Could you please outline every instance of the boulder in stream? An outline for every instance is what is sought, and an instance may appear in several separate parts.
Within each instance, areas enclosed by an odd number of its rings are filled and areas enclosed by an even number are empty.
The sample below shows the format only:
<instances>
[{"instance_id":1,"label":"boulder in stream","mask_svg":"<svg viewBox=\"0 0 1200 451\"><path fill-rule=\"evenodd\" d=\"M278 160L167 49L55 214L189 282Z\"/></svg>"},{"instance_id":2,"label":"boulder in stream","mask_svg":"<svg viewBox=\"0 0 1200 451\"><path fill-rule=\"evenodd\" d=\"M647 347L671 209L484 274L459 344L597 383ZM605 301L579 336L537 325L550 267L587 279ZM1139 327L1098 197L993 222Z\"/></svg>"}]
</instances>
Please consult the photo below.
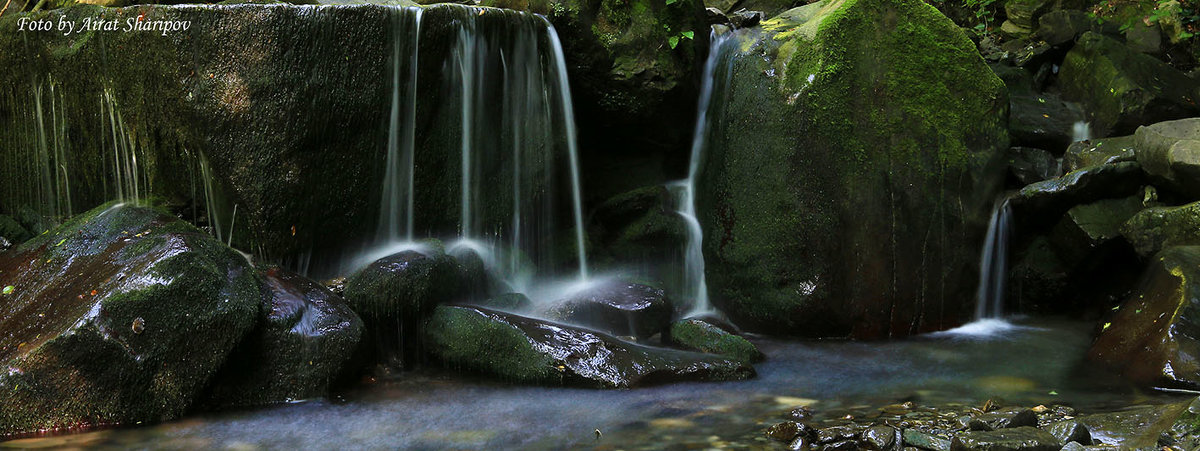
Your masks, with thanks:
<instances>
[{"instance_id":1,"label":"boulder in stream","mask_svg":"<svg viewBox=\"0 0 1200 451\"><path fill-rule=\"evenodd\" d=\"M617 335L646 338L666 330L672 314L671 304L663 289L614 279L594 282L579 292L574 292L542 309L540 315L550 320L573 324Z\"/></svg>"},{"instance_id":2,"label":"boulder in stream","mask_svg":"<svg viewBox=\"0 0 1200 451\"><path fill-rule=\"evenodd\" d=\"M428 352L449 367L477 371L507 381L547 385L575 384L611 388L621 388L667 382L694 380L740 380L755 376L753 368L743 361L707 354L651 347L624 342L606 334L530 318L473 307L438 306L425 325L425 341Z\"/></svg>"},{"instance_id":3,"label":"boulder in stream","mask_svg":"<svg viewBox=\"0 0 1200 451\"><path fill-rule=\"evenodd\" d=\"M96 208L0 256L0 286L13 286L0 295L0 387L0 435L82 426L152 423L176 418L187 410L237 345L255 326L262 304L262 282L245 258L197 229L155 208L109 203Z\"/></svg>"},{"instance_id":4,"label":"boulder in stream","mask_svg":"<svg viewBox=\"0 0 1200 451\"><path fill-rule=\"evenodd\" d=\"M724 330L717 326L698 319L684 319L671 324L668 334L668 341L672 344L689 350L722 355L748 362L757 362L763 360L765 356L755 345L744 338Z\"/></svg>"}]
</instances>

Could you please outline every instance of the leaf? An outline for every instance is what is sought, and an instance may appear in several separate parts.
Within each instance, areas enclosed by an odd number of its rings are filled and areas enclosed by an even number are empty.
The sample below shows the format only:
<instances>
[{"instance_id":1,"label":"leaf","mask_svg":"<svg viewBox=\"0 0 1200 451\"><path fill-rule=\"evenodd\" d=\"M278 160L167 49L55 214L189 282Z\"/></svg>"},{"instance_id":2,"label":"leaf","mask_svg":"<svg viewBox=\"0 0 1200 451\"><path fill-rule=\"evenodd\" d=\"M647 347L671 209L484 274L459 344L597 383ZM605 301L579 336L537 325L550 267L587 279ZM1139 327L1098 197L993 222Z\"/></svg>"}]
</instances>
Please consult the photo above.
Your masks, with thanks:
<instances>
[{"instance_id":1,"label":"leaf","mask_svg":"<svg viewBox=\"0 0 1200 451\"><path fill-rule=\"evenodd\" d=\"M5 286L2 291L3 296L4 295L9 295L13 293L15 289L15 287L11 285L8 286Z\"/></svg>"},{"instance_id":2,"label":"leaf","mask_svg":"<svg viewBox=\"0 0 1200 451\"><path fill-rule=\"evenodd\" d=\"M676 48L679 42L679 37L677 36L673 36L669 38L668 42L671 49L672 49Z\"/></svg>"},{"instance_id":3,"label":"leaf","mask_svg":"<svg viewBox=\"0 0 1200 451\"><path fill-rule=\"evenodd\" d=\"M694 39L694 32L692 31L685 31L681 33L681 36L687 39Z\"/></svg>"},{"instance_id":4,"label":"leaf","mask_svg":"<svg viewBox=\"0 0 1200 451\"><path fill-rule=\"evenodd\" d=\"M673 4L679 1L677 0L666 0L665 4L669 6Z\"/></svg>"}]
</instances>

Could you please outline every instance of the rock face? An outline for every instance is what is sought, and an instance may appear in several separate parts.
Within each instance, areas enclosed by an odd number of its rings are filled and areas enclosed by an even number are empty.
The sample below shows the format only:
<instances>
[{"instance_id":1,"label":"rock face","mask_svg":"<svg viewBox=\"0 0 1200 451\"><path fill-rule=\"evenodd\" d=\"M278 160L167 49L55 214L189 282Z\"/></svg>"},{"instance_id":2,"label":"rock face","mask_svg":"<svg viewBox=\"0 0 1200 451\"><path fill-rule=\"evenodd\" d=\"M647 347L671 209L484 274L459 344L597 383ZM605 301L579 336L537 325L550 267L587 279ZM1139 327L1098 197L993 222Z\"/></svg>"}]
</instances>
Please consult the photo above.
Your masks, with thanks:
<instances>
[{"instance_id":1,"label":"rock face","mask_svg":"<svg viewBox=\"0 0 1200 451\"><path fill-rule=\"evenodd\" d=\"M1087 167L1126 161L1132 161L1136 160L1134 148L1136 140L1131 136L1126 136L1076 142L1071 145L1063 156L1063 172L1070 172Z\"/></svg>"},{"instance_id":2,"label":"rock face","mask_svg":"<svg viewBox=\"0 0 1200 451\"><path fill-rule=\"evenodd\" d=\"M1149 257L1168 247L1187 245L1200 245L1200 202L1176 207L1158 207L1148 208L1139 212L1122 225L1120 231L1122 235L1142 257Z\"/></svg>"},{"instance_id":3,"label":"rock face","mask_svg":"<svg viewBox=\"0 0 1200 451\"><path fill-rule=\"evenodd\" d=\"M1165 249L1151 261L1143 276L1140 287L1123 304L1097 338L1089 352L1090 359L1118 370L1130 380L1144 384L1165 384L1169 386L1200 387L1200 343L1193 337L1200 337L1200 286L1195 283L1200 275L1200 246L1180 246Z\"/></svg>"},{"instance_id":4,"label":"rock face","mask_svg":"<svg viewBox=\"0 0 1200 451\"><path fill-rule=\"evenodd\" d=\"M722 355L747 362L754 362L761 361L764 357L757 347L744 338L726 331L716 326L698 319L685 319L672 324L669 330L669 339L670 343L688 350Z\"/></svg>"},{"instance_id":5,"label":"rock face","mask_svg":"<svg viewBox=\"0 0 1200 451\"><path fill-rule=\"evenodd\" d=\"M363 323L342 299L317 282L280 268L268 268L260 272L268 291L258 326L231 355L211 386L208 403L220 406L241 406L274 403L323 396L355 353L363 332Z\"/></svg>"},{"instance_id":6,"label":"rock face","mask_svg":"<svg viewBox=\"0 0 1200 451\"><path fill-rule=\"evenodd\" d=\"M557 301L542 312L542 316L551 320L574 324L617 335L631 336L646 338L666 330L672 314L672 308L662 289L618 280L602 281L596 285Z\"/></svg>"},{"instance_id":7,"label":"rock face","mask_svg":"<svg viewBox=\"0 0 1200 451\"><path fill-rule=\"evenodd\" d=\"M437 305L460 300L467 292L468 286L463 282L462 269L456 260L439 249L407 250L375 261L347 278L344 297L354 312L362 318L367 332L367 345L373 347L375 361L399 367L410 365L421 356L420 341L421 324Z\"/></svg>"},{"instance_id":8,"label":"rock face","mask_svg":"<svg viewBox=\"0 0 1200 451\"><path fill-rule=\"evenodd\" d=\"M1147 173L1156 179L1164 181L1168 186L1187 195L1192 199L1200 198L1200 117L1159 123L1148 126L1139 127L1134 135L1136 140L1136 157Z\"/></svg>"},{"instance_id":9,"label":"rock face","mask_svg":"<svg viewBox=\"0 0 1200 451\"><path fill-rule=\"evenodd\" d=\"M191 226L155 209L110 203L94 209L0 257L0 285L15 287L0 300L0 363L6 370L0 373L0 435L74 426L149 423L175 418L185 411L238 343L254 327L261 307L262 283L242 256Z\"/></svg>"},{"instance_id":10,"label":"rock face","mask_svg":"<svg viewBox=\"0 0 1200 451\"><path fill-rule=\"evenodd\" d=\"M1144 174L1137 162L1120 162L1113 164L1107 164L1088 167L1071 172L1057 178L1031 184L1022 188L1012 200L1014 215L1019 222L1044 224L1056 220L1061 215L1074 206L1105 199L1129 196L1139 192L1144 181Z\"/></svg>"},{"instance_id":11,"label":"rock face","mask_svg":"<svg viewBox=\"0 0 1200 451\"><path fill-rule=\"evenodd\" d=\"M673 266L666 263L679 259L687 237L686 223L678 213L666 186L657 185L640 188L614 196L596 207L589 217L589 241L594 249L590 255L591 263L598 266L626 267L630 265L657 262L655 266L664 268ZM661 278L666 274L653 274Z\"/></svg>"},{"instance_id":12,"label":"rock face","mask_svg":"<svg viewBox=\"0 0 1200 451\"><path fill-rule=\"evenodd\" d=\"M697 192L710 296L734 321L748 329L795 335L878 337L902 335L951 326L966 316L977 272L978 251L1001 171L1002 151L1008 148L1005 116L1008 103L1003 83L990 71L962 31L928 4L909 0L828 0L791 10L763 23L764 33L742 32L724 45L718 88L729 95L713 109L714 123Z\"/></svg>"},{"instance_id":13,"label":"rock face","mask_svg":"<svg viewBox=\"0 0 1200 451\"><path fill-rule=\"evenodd\" d=\"M538 384L578 384L612 388L619 388L682 380L740 380L754 376L753 368L740 361L706 354L655 348L622 342L608 335L504 313L469 307L440 306L433 313L425 327L425 342L430 354L450 367L478 371L507 381Z\"/></svg>"},{"instance_id":14,"label":"rock face","mask_svg":"<svg viewBox=\"0 0 1200 451\"><path fill-rule=\"evenodd\" d=\"M1065 97L1082 103L1091 120L1093 129L1100 137L1115 134L1130 134L1140 125L1196 115L1200 110L1196 103L1200 95L1200 83L1151 56L1135 52L1117 40L1095 33L1089 32L1084 34L1063 62L1059 80Z\"/></svg>"}]
</instances>

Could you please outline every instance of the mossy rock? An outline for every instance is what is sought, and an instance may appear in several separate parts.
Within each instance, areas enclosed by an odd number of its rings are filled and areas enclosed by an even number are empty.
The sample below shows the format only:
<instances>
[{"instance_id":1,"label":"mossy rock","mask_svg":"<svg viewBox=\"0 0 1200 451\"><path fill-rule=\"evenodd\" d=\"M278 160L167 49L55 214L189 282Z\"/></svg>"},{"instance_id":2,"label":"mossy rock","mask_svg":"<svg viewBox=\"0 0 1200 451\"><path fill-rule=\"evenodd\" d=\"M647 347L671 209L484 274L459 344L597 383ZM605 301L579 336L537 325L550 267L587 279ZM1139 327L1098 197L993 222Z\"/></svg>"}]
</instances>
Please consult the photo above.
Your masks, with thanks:
<instances>
[{"instance_id":1,"label":"mossy rock","mask_svg":"<svg viewBox=\"0 0 1200 451\"><path fill-rule=\"evenodd\" d=\"M1061 215L1076 206L1110 198L1118 198L1134 195L1141 190L1145 181L1145 175L1138 163L1130 161L1121 161L1113 163L1087 167L1073 171L1056 178L1028 185L1022 188L1011 200L1015 218L1022 226L1049 226L1057 223Z\"/></svg>"},{"instance_id":2,"label":"mossy rock","mask_svg":"<svg viewBox=\"0 0 1200 451\"><path fill-rule=\"evenodd\" d=\"M408 250L379 259L351 275L346 282L344 296L350 307L364 322L367 334L365 345L370 347L374 361L397 367L411 366L421 357L421 325L437 305L461 300L470 293L463 277L463 270L456 259L436 249Z\"/></svg>"},{"instance_id":3,"label":"mossy rock","mask_svg":"<svg viewBox=\"0 0 1200 451\"><path fill-rule=\"evenodd\" d=\"M241 343L212 382L204 403L214 407L252 406L306 399L325 396L354 357L363 332L363 323L342 299L317 282L278 267L259 269L266 291L258 325Z\"/></svg>"},{"instance_id":4,"label":"mossy rock","mask_svg":"<svg viewBox=\"0 0 1200 451\"><path fill-rule=\"evenodd\" d=\"M685 319L671 324L669 331L669 339L670 343L688 350L723 355L746 362L757 362L763 360L764 356L755 345L744 338L726 331L716 326L697 319Z\"/></svg>"},{"instance_id":5,"label":"mossy rock","mask_svg":"<svg viewBox=\"0 0 1200 451\"><path fill-rule=\"evenodd\" d=\"M0 237L5 239L12 245L18 245L33 237L33 235L14 219L10 216L6 215L0 215Z\"/></svg>"},{"instance_id":6,"label":"mossy rock","mask_svg":"<svg viewBox=\"0 0 1200 451\"><path fill-rule=\"evenodd\" d=\"M1129 380L1148 386L1163 386L1194 389L1200 386L1200 342L1194 337L1200 337L1200 272L1200 246L1178 246L1165 249L1154 257L1144 272L1139 286L1106 323L1089 351L1089 359L1118 371Z\"/></svg>"},{"instance_id":7,"label":"mossy rock","mask_svg":"<svg viewBox=\"0 0 1200 451\"><path fill-rule=\"evenodd\" d=\"M1181 206L1148 208L1137 213L1121 226L1120 233L1142 257L1149 257L1168 247L1181 246L1200 245L1200 201Z\"/></svg>"},{"instance_id":8,"label":"mossy rock","mask_svg":"<svg viewBox=\"0 0 1200 451\"><path fill-rule=\"evenodd\" d=\"M1093 32L1087 32L1081 36L1073 49L1067 54L1059 73L1059 84L1066 99L1080 102L1089 116L1094 133L1101 137L1132 134L1138 126L1199 115L1200 107L1196 103L1200 96L1200 82L1149 55L1138 53L1119 41Z\"/></svg>"},{"instance_id":9,"label":"mossy rock","mask_svg":"<svg viewBox=\"0 0 1200 451\"><path fill-rule=\"evenodd\" d=\"M880 337L904 335L948 327L969 316L981 241L993 197L1003 177L1003 151L1008 148L1006 89L961 30L929 4L910 0L827 0L788 11L763 23L762 30L741 31L722 46L720 63L716 91L726 93L710 113L714 121L697 190L710 296L734 321L748 329L793 335Z\"/></svg>"},{"instance_id":10,"label":"mossy rock","mask_svg":"<svg viewBox=\"0 0 1200 451\"><path fill-rule=\"evenodd\" d=\"M0 286L14 286L0 304L0 362L9 370L0 376L0 435L69 427L152 423L176 418L187 410L243 337L253 329L261 308L262 282L242 256L189 225L157 209L123 204L104 204L0 256Z\"/></svg>"},{"instance_id":11,"label":"mossy rock","mask_svg":"<svg viewBox=\"0 0 1200 451\"><path fill-rule=\"evenodd\" d=\"M1200 198L1200 117L1161 122L1138 128L1134 135L1136 159L1149 175L1166 187L1185 195L1190 200Z\"/></svg>"},{"instance_id":12,"label":"mossy rock","mask_svg":"<svg viewBox=\"0 0 1200 451\"><path fill-rule=\"evenodd\" d=\"M650 268L647 277L669 280L681 271L678 264L687 239L687 225L683 217L679 214L670 190L683 188L655 185L639 188L613 196L596 207L589 215L588 238L594 250L589 256L590 262L598 268L621 270L640 265Z\"/></svg>"},{"instance_id":13,"label":"mossy rock","mask_svg":"<svg viewBox=\"0 0 1200 451\"><path fill-rule=\"evenodd\" d=\"M505 381L547 385L580 385L604 388L622 388L668 382L702 380L739 380L754 377L754 369L742 361L705 354L644 346L624 342L605 334L554 323L472 307L439 306L425 325L426 348L432 356L450 368L480 372Z\"/></svg>"},{"instance_id":14,"label":"mossy rock","mask_svg":"<svg viewBox=\"0 0 1200 451\"><path fill-rule=\"evenodd\" d=\"M1123 136L1092 140L1088 140L1072 143L1063 156L1062 162L1063 172L1070 172L1087 167L1126 161L1135 161L1135 155L1136 139L1132 136Z\"/></svg>"}]
</instances>

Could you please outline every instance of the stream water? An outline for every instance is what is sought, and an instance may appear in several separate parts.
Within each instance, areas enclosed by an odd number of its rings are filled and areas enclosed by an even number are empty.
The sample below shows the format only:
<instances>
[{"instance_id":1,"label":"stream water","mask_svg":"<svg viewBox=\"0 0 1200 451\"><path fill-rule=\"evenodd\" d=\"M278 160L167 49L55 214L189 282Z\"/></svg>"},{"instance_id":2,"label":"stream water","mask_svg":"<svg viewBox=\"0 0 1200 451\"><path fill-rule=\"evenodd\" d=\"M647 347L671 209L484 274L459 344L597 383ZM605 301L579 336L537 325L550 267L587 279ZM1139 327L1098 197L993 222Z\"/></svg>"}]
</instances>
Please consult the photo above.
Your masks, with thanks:
<instances>
[{"instance_id":1,"label":"stream water","mask_svg":"<svg viewBox=\"0 0 1200 451\"><path fill-rule=\"evenodd\" d=\"M1086 412L1175 399L1166 395L1138 392L1081 364L1088 343L1090 324L1049 319L1016 321L1008 327L982 335L968 328L893 342L875 343L831 341L807 342L756 339L769 360L757 366L759 377L744 382L675 384L627 390L607 390L514 386L444 370L425 370L361 386L334 398L274 406L257 410L195 415L160 425L0 443L0 447L85 446L104 448L275 449L437 449L686 448L747 445L783 447L766 441L762 431L799 405L809 405L818 417L839 417L857 406L876 406L905 401L930 404L954 402L978 405L992 398L1014 404L1068 404Z\"/></svg>"}]
</instances>

